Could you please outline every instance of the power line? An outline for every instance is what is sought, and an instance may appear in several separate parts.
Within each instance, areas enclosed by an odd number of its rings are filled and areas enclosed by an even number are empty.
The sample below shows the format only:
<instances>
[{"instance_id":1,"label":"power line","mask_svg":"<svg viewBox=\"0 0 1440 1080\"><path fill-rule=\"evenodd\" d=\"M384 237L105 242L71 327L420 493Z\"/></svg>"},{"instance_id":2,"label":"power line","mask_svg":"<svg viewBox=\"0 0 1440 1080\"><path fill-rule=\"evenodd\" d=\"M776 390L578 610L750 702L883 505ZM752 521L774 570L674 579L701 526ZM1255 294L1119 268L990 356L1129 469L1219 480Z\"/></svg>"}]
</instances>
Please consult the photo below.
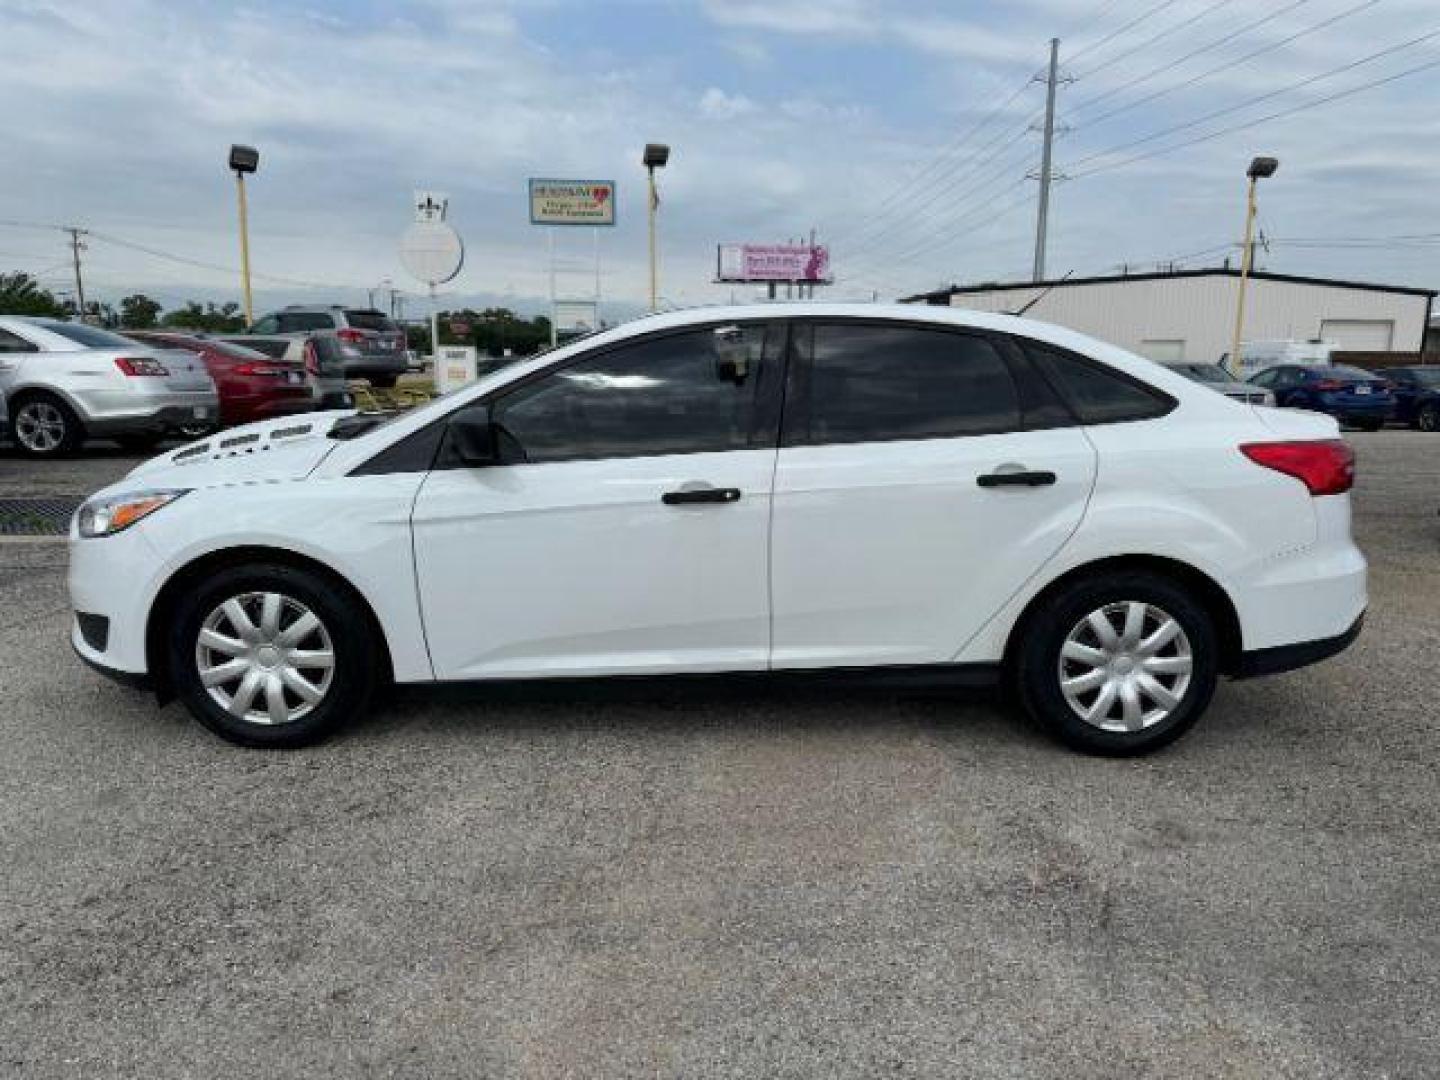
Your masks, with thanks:
<instances>
[{"instance_id":1,"label":"power line","mask_svg":"<svg viewBox=\"0 0 1440 1080\"><path fill-rule=\"evenodd\" d=\"M1186 28L1203 19L1215 11L1230 4L1234 0L1215 0L1211 4L1187 18L1155 34L1136 45L1108 59L1081 75L1073 76L1077 80L1089 78L1098 72L1119 62L1179 31Z\"/></svg>"},{"instance_id":2,"label":"power line","mask_svg":"<svg viewBox=\"0 0 1440 1080\"><path fill-rule=\"evenodd\" d=\"M1378 4L1381 0L1364 0L1362 2L1271 44L1256 49L1238 58L1228 61L1174 85L1153 92L1116 107L1093 118L1081 126L1092 127L1112 117L1203 81L1215 75L1239 66L1259 56L1272 52L1311 34L1317 32ZM1098 99L1091 99L1076 106L1079 108Z\"/></svg>"},{"instance_id":3,"label":"power line","mask_svg":"<svg viewBox=\"0 0 1440 1080\"><path fill-rule=\"evenodd\" d=\"M1132 20L1098 41L1087 47L1078 51L1069 58L1069 62L1073 63L1082 57L1102 47L1151 17L1173 6L1179 0L1162 0L1154 5Z\"/></svg>"},{"instance_id":4,"label":"power line","mask_svg":"<svg viewBox=\"0 0 1440 1080\"><path fill-rule=\"evenodd\" d=\"M1213 140L1224 135L1254 127L1273 120L1318 107L1324 104L1352 96L1363 91L1394 82L1419 72L1440 66L1440 58L1355 87L1242 123L1234 125L1166 147L1143 153L1115 162L1101 165L1072 175L1076 179L1123 166L1134 162L1169 153L1190 146Z\"/></svg>"},{"instance_id":5,"label":"power line","mask_svg":"<svg viewBox=\"0 0 1440 1080\"><path fill-rule=\"evenodd\" d=\"M1354 69L1436 37L1440 35L1440 28L1404 42L1389 47L1338 67L1312 76L1180 124L1170 126L1135 140L1096 152L1071 163L1072 170L1092 161L1151 142L1170 134L1190 129L1224 115L1228 115ZM1317 104L1332 98L1322 98ZM1381 85L1377 83L1365 85Z\"/></svg>"},{"instance_id":6,"label":"power line","mask_svg":"<svg viewBox=\"0 0 1440 1080\"><path fill-rule=\"evenodd\" d=\"M1290 4L1236 29L1209 43L1164 64L1158 66L1143 74L1096 95L1083 99L1072 106L1067 115L1072 115L1135 86L1139 85L1160 74L1171 71L1194 58L1221 46L1284 15L1312 0L1294 0Z\"/></svg>"}]
</instances>

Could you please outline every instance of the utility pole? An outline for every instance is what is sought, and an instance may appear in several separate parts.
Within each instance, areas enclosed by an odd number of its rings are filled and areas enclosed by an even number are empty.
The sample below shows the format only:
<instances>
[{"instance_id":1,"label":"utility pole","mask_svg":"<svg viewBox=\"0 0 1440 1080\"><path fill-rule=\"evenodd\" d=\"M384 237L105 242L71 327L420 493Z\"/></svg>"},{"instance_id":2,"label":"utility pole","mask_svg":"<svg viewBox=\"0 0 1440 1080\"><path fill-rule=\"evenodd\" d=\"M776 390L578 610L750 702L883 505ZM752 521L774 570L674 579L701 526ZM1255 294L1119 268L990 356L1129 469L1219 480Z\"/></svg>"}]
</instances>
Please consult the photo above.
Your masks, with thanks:
<instances>
[{"instance_id":1,"label":"utility pole","mask_svg":"<svg viewBox=\"0 0 1440 1080\"><path fill-rule=\"evenodd\" d=\"M70 232L75 277L79 319L83 322L86 314L86 305L83 285L80 254L85 246L81 240L85 230L74 227L67 227L66 231Z\"/></svg>"},{"instance_id":2,"label":"utility pole","mask_svg":"<svg viewBox=\"0 0 1440 1080\"><path fill-rule=\"evenodd\" d=\"M1059 77L1058 64L1059 38L1052 38L1050 44L1050 56L1047 76L1045 80L1047 89L1041 164L1039 175L1039 193L1033 273L1033 280L1037 282L1044 280L1050 191L1052 180L1052 156L1055 127L1055 102Z\"/></svg>"}]
</instances>

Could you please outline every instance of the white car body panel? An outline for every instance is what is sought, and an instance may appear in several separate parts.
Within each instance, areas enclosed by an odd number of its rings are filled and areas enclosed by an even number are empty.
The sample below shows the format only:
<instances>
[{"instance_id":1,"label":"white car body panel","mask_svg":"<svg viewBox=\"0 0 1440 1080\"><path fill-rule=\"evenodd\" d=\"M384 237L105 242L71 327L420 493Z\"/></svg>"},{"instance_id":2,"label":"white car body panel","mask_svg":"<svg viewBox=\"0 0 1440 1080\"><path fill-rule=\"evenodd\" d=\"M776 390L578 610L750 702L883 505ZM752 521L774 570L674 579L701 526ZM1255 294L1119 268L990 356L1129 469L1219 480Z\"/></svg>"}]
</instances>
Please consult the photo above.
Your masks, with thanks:
<instances>
[{"instance_id":1,"label":"white car body panel","mask_svg":"<svg viewBox=\"0 0 1440 1080\"><path fill-rule=\"evenodd\" d=\"M128 531L103 539L72 539L71 587L75 608L111 618L111 646L99 656L75 634L76 649L102 667L144 673L144 626L164 582L195 559L231 547L256 546L297 553L334 569L365 597L383 628L398 681L999 662L1021 612L1046 586L1073 569L1116 556L1162 557L1193 567L1221 586L1237 610L1245 650L1314 641L1344 633L1365 608L1365 562L1349 535L1349 495L1312 498L1300 481L1252 463L1237 450L1243 442L1336 438L1338 429L1327 416L1244 406L1142 358L1066 330L1007 316L938 308L797 304L701 310L642 319L500 371L368 433L340 442L324 435L339 414L272 420L207 440L204 452L172 452L142 466L106 493L173 487L193 490ZM602 346L651 332L717 321L809 316L899 319L1007 332L1054 343L1133 375L1177 399L1178 407L1161 419L986 436L357 476L348 474L388 447L507 383ZM1054 487L980 489L975 477L1009 463L1057 473ZM665 506L659 495L688 483L740 488L743 498L730 505ZM308 420L316 426L296 436L284 431ZM259 437L227 448L222 440Z\"/></svg>"}]
</instances>

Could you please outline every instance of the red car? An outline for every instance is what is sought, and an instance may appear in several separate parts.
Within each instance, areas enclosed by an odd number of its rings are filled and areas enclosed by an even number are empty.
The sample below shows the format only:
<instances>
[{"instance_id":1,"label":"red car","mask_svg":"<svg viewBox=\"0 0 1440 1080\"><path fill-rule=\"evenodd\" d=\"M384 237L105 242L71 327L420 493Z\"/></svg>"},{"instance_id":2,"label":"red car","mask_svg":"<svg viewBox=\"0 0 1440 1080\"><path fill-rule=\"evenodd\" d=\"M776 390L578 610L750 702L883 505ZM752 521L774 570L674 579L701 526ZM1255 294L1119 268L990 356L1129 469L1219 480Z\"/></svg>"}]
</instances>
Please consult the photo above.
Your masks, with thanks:
<instances>
[{"instance_id":1,"label":"red car","mask_svg":"<svg viewBox=\"0 0 1440 1080\"><path fill-rule=\"evenodd\" d=\"M156 348L185 350L201 356L218 390L222 426L227 427L311 410L314 404L304 364L274 358L244 347L200 335L181 332L127 331L126 336Z\"/></svg>"}]
</instances>

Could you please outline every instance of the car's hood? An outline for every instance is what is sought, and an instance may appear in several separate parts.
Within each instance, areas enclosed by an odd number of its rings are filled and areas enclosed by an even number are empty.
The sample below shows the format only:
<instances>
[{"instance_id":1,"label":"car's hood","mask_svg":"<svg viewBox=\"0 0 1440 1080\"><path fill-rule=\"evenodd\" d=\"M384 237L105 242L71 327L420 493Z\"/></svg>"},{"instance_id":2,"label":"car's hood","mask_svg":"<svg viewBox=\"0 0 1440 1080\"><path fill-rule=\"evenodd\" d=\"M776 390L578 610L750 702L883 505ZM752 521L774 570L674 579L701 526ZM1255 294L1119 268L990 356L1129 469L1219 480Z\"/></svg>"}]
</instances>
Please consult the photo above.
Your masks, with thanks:
<instances>
[{"instance_id":1,"label":"car's hood","mask_svg":"<svg viewBox=\"0 0 1440 1080\"><path fill-rule=\"evenodd\" d=\"M339 443L326 435L337 420L353 414L353 410L338 410L268 420L230 429L148 460L132 470L119 486L155 488L201 488L243 483L295 480L308 476Z\"/></svg>"}]
</instances>

